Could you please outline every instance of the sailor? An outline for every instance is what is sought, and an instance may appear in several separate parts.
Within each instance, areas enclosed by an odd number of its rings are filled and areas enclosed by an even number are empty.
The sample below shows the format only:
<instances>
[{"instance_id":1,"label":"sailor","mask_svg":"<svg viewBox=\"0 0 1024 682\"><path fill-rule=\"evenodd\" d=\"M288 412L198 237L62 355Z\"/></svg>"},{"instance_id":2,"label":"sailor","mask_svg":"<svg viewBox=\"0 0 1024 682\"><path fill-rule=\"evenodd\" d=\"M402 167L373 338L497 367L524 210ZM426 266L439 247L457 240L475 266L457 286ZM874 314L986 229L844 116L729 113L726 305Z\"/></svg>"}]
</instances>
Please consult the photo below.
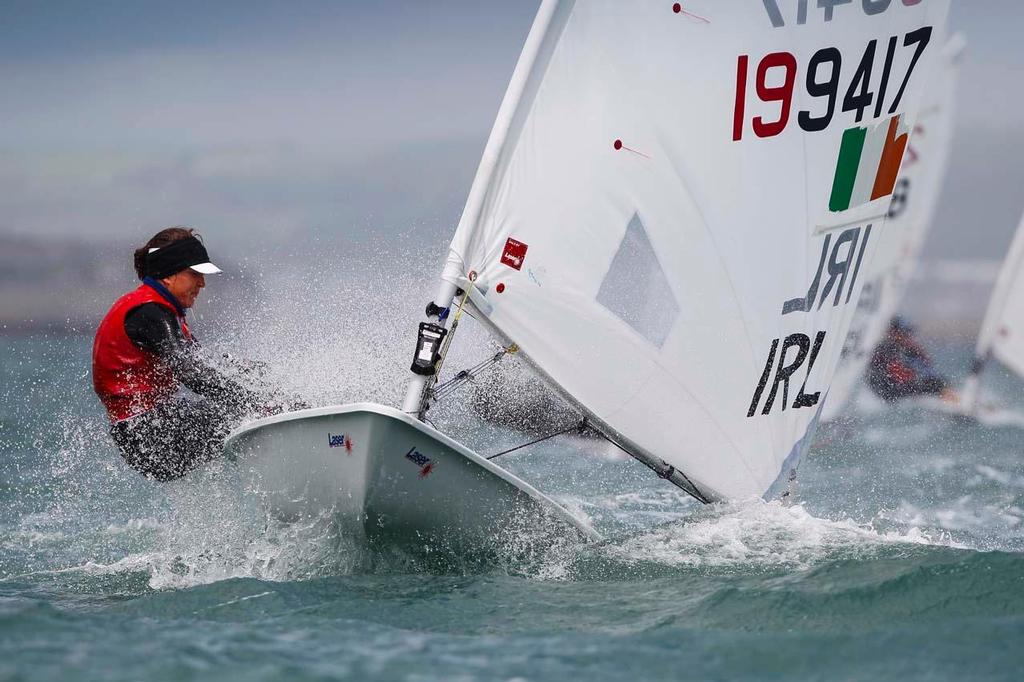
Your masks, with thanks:
<instances>
[{"instance_id":1,"label":"sailor","mask_svg":"<svg viewBox=\"0 0 1024 682\"><path fill-rule=\"evenodd\" d=\"M142 285L116 300L98 327L93 346L93 384L111 422L110 434L128 464L145 475L164 482L178 478L219 454L227 433L244 414L280 411L266 391L254 390L253 366L233 362L218 366L204 356L186 321L186 314L205 285L205 277L222 271L210 262L206 248L191 228L173 227L161 231L134 253L134 266ZM178 393L181 384L197 395L191 398Z\"/></svg>"},{"instance_id":2,"label":"sailor","mask_svg":"<svg viewBox=\"0 0 1024 682\"><path fill-rule=\"evenodd\" d=\"M956 401L956 395L950 388L948 383L935 369L931 358L914 335L914 327L897 315L891 321L886 335L874 350L867 370L867 384L878 396L889 402L917 395L938 395L945 400Z\"/></svg>"}]
</instances>

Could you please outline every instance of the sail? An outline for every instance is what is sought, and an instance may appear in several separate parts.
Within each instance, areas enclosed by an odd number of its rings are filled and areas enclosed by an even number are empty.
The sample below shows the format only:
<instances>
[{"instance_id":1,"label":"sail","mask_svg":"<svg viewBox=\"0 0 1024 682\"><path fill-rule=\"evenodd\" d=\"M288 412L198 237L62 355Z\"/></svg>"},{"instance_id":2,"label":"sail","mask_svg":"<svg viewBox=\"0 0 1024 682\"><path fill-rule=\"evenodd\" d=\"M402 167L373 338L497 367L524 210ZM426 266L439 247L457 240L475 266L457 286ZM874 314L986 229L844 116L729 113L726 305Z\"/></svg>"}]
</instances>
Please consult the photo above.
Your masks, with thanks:
<instances>
[{"instance_id":1,"label":"sail","mask_svg":"<svg viewBox=\"0 0 1024 682\"><path fill-rule=\"evenodd\" d=\"M996 282L978 337L975 356L979 366L989 357L993 357L1019 376L1024 378L1024 218L1023 216Z\"/></svg>"},{"instance_id":2,"label":"sail","mask_svg":"<svg viewBox=\"0 0 1024 682\"><path fill-rule=\"evenodd\" d=\"M692 0L680 4L649 0L555 0L543 2L495 124L453 241L442 278L466 290L475 314L498 336L515 342L529 363L589 415L592 423L642 461L702 500L773 495L783 490L809 444L862 284L859 273L875 256L889 203L927 79L940 51L948 2L895 0L816 3L776 0Z\"/></svg>"},{"instance_id":3,"label":"sail","mask_svg":"<svg viewBox=\"0 0 1024 682\"><path fill-rule=\"evenodd\" d=\"M865 268L863 289L841 353L841 358L822 412L822 420L827 421L839 417L861 383L873 350L886 334L890 320L897 313L927 234L931 227L941 193L953 131L954 99L959 61L964 45L963 37L958 34L951 37L943 49L938 67L925 90L912 141L895 187L884 232L879 235L880 246L875 259Z\"/></svg>"}]
</instances>

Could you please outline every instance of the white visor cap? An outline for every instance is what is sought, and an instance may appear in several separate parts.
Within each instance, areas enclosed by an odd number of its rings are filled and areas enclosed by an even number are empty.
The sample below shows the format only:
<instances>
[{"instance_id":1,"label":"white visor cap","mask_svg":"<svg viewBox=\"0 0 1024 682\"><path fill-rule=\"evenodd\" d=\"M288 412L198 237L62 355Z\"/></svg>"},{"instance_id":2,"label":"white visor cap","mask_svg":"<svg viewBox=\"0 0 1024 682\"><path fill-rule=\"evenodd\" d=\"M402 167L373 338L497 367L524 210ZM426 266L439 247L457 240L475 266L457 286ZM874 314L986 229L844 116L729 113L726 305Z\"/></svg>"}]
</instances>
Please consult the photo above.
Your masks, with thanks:
<instances>
[{"instance_id":1,"label":"white visor cap","mask_svg":"<svg viewBox=\"0 0 1024 682\"><path fill-rule=\"evenodd\" d=\"M205 275L221 274L223 271L211 262L206 262L190 266L190 269L198 273Z\"/></svg>"},{"instance_id":2,"label":"white visor cap","mask_svg":"<svg viewBox=\"0 0 1024 682\"><path fill-rule=\"evenodd\" d=\"M205 262L189 266L188 267L192 270L203 275L222 274L222 270L211 262ZM147 252L151 254L160 250L158 247L156 248L150 248Z\"/></svg>"}]
</instances>

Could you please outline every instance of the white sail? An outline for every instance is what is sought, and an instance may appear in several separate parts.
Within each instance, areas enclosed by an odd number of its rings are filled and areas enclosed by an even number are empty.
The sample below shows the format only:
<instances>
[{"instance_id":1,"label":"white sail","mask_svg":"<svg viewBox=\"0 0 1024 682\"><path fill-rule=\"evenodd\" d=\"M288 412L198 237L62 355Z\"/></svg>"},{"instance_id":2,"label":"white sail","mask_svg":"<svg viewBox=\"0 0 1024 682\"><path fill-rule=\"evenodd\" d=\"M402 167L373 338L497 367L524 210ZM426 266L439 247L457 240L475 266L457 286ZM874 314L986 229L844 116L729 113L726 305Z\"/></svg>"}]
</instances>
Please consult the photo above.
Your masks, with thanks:
<instances>
[{"instance_id":1,"label":"white sail","mask_svg":"<svg viewBox=\"0 0 1024 682\"><path fill-rule=\"evenodd\" d=\"M443 279L468 290L475 314L499 335L516 343L528 361L637 458L704 500L778 493L807 447L861 288L860 270L874 258L909 131L914 124L923 88L939 54L948 2L892 0L816 3L780 0L688 1L556 0L543 3L493 130L450 252Z\"/></svg>"},{"instance_id":2,"label":"white sail","mask_svg":"<svg viewBox=\"0 0 1024 682\"><path fill-rule=\"evenodd\" d=\"M987 360L993 357L1020 377L1024 378L1024 217L1022 217L992 293L978 337L975 353L975 364L971 382L965 391L968 407L972 407L977 391L977 378Z\"/></svg>"},{"instance_id":3,"label":"white sail","mask_svg":"<svg viewBox=\"0 0 1024 682\"><path fill-rule=\"evenodd\" d=\"M879 253L865 270L863 288L822 415L824 421L839 417L860 385L873 350L886 334L890 320L897 313L926 236L932 225L946 170L953 129L954 99L959 61L964 45L963 37L955 35L947 43L942 53L940 63L925 91L913 138L897 182L884 232L879 235Z\"/></svg>"}]
</instances>

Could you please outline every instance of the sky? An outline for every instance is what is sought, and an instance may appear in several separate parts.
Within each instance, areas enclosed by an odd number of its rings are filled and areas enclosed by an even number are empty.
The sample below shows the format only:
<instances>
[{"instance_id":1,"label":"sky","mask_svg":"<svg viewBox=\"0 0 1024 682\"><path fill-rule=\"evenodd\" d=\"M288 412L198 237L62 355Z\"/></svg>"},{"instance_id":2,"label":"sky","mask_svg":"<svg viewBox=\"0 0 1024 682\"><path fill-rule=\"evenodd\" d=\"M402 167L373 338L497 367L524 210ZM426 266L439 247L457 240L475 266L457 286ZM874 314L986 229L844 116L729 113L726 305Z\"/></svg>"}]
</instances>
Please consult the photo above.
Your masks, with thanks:
<instances>
[{"instance_id":1,"label":"sky","mask_svg":"<svg viewBox=\"0 0 1024 682\"><path fill-rule=\"evenodd\" d=\"M60 238L137 240L171 223L188 223L229 239L251 238L273 244L314 237L355 241L377 230L414 229L445 236L452 232L495 114L538 4L530 0L310 1L48 2L5 0L0 6L0 121L0 234ZM953 0L952 27L967 36L951 167L926 257L996 258L1004 250L1024 206L1024 138L1019 125L1024 104L1024 49L1017 34L1024 23L1024 4L1016 0Z\"/></svg>"}]
</instances>

